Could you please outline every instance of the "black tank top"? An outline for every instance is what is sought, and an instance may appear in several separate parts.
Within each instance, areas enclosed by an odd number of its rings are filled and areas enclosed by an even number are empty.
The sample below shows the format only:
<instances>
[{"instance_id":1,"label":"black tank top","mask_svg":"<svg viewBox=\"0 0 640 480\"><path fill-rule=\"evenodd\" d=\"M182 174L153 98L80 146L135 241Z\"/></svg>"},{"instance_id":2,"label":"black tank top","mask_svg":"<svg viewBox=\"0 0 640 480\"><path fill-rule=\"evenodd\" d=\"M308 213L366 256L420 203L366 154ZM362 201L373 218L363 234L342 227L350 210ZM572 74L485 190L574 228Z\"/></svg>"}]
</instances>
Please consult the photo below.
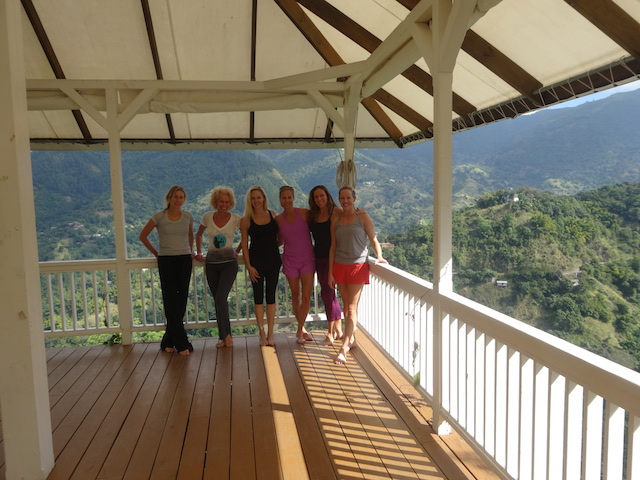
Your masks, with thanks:
<instances>
[{"instance_id":1,"label":"black tank top","mask_svg":"<svg viewBox=\"0 0 640 480\"><path fill-rule=\"evenodd\" d=\"M249 250L251 265L258 270L267 270L273 268L279 268L281 261L278 244L278 236L279 226L269 211L270 220L267 224L259 225L254 222L253 217L251 217L248 233L251 240Z\"/></svg>"},{"instance_id":2,"label":"black tank top","mask_svg":"<svg viewBox=\"0 0 640 480\"><path fill-rule=\"evenodd\" d=\"M328 259L331 242L331 218L324 222L311 222L309 226L313 236L315 258Z\"/></svg>"}]
</instances>

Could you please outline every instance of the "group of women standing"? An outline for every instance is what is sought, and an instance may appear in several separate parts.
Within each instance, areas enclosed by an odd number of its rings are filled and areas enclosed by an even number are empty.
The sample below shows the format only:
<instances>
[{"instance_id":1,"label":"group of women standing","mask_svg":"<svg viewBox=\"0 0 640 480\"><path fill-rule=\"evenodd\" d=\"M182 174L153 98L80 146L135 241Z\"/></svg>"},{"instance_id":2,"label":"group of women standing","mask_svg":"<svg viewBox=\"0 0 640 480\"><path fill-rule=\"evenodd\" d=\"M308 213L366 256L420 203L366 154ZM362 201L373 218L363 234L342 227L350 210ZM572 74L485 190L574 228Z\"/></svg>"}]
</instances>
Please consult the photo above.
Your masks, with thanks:
<instances>
[{"instance_id":1,"label":"group of women standing","mask_svg":"<svg viewBox=\"0 0 640 480\"><path fill-rule=\"evenodd\" d=\"M173 186L166 195L167 208L153 216L142 230L140 239L153 255L157 256L167 327L160 346L162 350L188 355L193 349L187 338L182 320L186 310L192 257L205 262L207 280L214 299L220 339L217 347L231 347L233 343L230 327L228 297L238 270L236 253L242 249L246 269L252 282L255 312L260 336L260 345L275 346L274 331L277 283L281 266L287 279L291 295L292 309L297 322L296 340L301 344L313 339L304 327L309 310L314 274L317 273L328 322L328 333L323 343L328 346L342 337L343 343L335 360L335 364L344 364L350 349L354 347L358 305L363 286L369 283L369 276L367 239L371 244L377 256L376 262L385 263L372 221L367 213L355 207L356 193L351 187L342 187L339 192L340 208L336 205L327 188L319 184L309 193L309 209L294 207L294 189L289 186L280 187L279 198L283 210L279 215L269 209L266 193L261 186L252 186L247 193L243 217L231 212L235 205L234 192L227 187L216 187L211 194L210 203L214 211L205 213L195 236L196 249L194 253L193 216L181 209L187 197L183 187ZM336 284L343 300L345 325L344 336L341 327L342 311L335 292ZM153 246L148 237L154 228L158 229L159 250ZM237 228L241 233L240 246L234 251L233 240ZM203 235L206 231L208 239L208 250L205 257L202 253ZM266 310L267 333L263 330ZM279 245L283 245L283 254L279 253Z\"/></svg>"}]
</instances>

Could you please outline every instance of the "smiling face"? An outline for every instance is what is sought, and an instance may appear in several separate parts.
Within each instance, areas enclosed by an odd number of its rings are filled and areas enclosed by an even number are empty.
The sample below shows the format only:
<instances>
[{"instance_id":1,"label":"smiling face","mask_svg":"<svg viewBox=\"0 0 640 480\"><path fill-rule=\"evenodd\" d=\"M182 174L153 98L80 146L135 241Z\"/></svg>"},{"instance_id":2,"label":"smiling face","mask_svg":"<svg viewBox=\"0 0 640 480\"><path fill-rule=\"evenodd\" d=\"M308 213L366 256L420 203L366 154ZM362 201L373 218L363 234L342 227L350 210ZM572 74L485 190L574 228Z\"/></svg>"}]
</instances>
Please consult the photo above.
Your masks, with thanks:
<instances>
[{"instance_id":1,"label":"smiling face","mask_svg":"<svg viewBox=\"0 0 640 480\"><path fill-rule=\"evenodd\" d=\"M323 189L322 188L318 188L313 191L312 196L314 202L317 207L321 210L327 206L328 199L327 195Z\"/></svg>"},{"instance_id":2,"label":"smiling face","mask_svg":"<svg viewBox=\"0 0 640 480\"><path fill-rule=\"evenodd\" d=\"M229 211L231 207L231 200L228 194L220 194L217 200L217 202L216 206L218 211L222 213L225 213Z\"/></svg>"},{"instance_id":3,"label":"smiling face","mask_svg":"<svg viewBox=\"0 0 640 480\"><path fill-rule=\"evenodd\" d=\"M288 209L293 208L294 198L293 190L285 189L280 192L280 203L283 209L287 210Z\"/></svg>"},{"instance_id":4,"label":"smiling face","mask_svg":"<svg viewBox=\"0 0 640 480\"><path fill-rule=\"evenodd\" d=\"M170 205L168 206L175 208L181 208L183 204L184 204L186 200L186 196L184 191L180 189L176 189L170 198Z\"/></svg>"},{"instance_id":5,"label":"smiling face","mask_svg":"<svg viewBox=\"0 0 640 480\"><path fill-rule=\"evenodd\" d=\"M264 202L265 198L260 190L252 190L250 194L250 199L252 210L257 211L264 210Z\"/></svg>"},{"instance_id":6,"label":"smiling face","mask_svg":"<svg viewBox=\"0 0 640 480\"><path fill-rule=\"evenodd\" d=\"M339 193L339 202L344 210L348 210L352 208L355 202L355 196L353 191L349 188L342 188Z\"/></svg>"}]
</instances>

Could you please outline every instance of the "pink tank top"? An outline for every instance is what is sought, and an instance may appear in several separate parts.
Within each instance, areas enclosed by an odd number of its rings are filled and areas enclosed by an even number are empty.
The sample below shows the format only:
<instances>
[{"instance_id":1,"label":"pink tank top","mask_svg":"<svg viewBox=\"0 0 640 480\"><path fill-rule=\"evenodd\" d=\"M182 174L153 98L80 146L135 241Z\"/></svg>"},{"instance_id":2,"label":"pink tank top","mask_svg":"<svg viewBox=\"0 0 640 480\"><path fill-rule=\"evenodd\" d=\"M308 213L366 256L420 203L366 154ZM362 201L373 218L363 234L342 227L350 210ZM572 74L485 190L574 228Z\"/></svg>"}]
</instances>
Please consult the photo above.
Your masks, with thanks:
<instances>
[{"instance_id":1,"label":"pink tank top","mask_svg":"<svg viewBox=\"0 0 640 480\"><path fill-rule=\"evenodd\" d=\"M280 224L280 235L284 246L283 257L295 260L303 260L311 257L312 258L314 254L310 231L308 224L300 214L298 208L295 208L295 219L293 223L288 223L283 214Z\"/></svg>"}]
</instances>

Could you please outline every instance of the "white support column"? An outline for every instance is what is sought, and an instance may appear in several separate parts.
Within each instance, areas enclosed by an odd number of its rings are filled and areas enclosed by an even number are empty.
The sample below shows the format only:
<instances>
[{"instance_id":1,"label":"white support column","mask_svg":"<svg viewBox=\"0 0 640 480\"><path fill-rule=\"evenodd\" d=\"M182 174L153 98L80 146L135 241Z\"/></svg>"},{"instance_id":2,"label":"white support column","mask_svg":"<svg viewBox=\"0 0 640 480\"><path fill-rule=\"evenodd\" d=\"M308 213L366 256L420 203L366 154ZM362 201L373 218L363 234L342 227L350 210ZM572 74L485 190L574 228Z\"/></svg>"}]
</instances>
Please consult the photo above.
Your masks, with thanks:
<instances>
[{"instance_id":1,"label":"white support column","mask_svg":"<svg viewBox=\"0 0 640 480\"><path fill-rule=\"evenodd\" d=\"M117 91L110 89L106 91L107 107L107 117L110 163L112 197L116 254L116 283L118 295L118 309L120 325L123 331L122 336L123 344L132 344L133 312L131 293L131 281L129 271L127 267L128 256L126 234L125 209L122 164L122 157L120 131L125 125L120 125L118 117L118 98Z\"/></svg>"},{"instance_id":2,"label":"white support column","mask_svg":"<svg viewBox=\"0 0 640 480\"><path fill-rule=\"evenodd\" d=\"M0 402L3 436L4 457L6 462L6 479L45 479L54 467L54 460L44 341L33 189L27 116L26 93L21 24L21 6L19 0L0 0L0 219L0 342Z\"/></svg>"},{"instance_id":3,"label":"white support column","mask_svg":"<svg viewBox=\"0 0 640 480\"><path fill-rule=\"evenodd\" d=\"M412 35L430 68L433 79L434 91L434 142L434 236L433 277L434 289L438 295L452 292L452 154L453 71L462 42L476 10L476 1L455 2L448 0L434 0L432 18L430 28L416 24L412 29ZM434 335L437 340L434 345L434 369L436 377L434 384L434 423L439 433L449 432L448 425L444 422L440 413L440 402L442 398L442 375L447 375L442 370L442 346L443 325L448 324L448 314L441 309L440 302L436 301L435 306Z\"/></svg>"}]
</instances>

